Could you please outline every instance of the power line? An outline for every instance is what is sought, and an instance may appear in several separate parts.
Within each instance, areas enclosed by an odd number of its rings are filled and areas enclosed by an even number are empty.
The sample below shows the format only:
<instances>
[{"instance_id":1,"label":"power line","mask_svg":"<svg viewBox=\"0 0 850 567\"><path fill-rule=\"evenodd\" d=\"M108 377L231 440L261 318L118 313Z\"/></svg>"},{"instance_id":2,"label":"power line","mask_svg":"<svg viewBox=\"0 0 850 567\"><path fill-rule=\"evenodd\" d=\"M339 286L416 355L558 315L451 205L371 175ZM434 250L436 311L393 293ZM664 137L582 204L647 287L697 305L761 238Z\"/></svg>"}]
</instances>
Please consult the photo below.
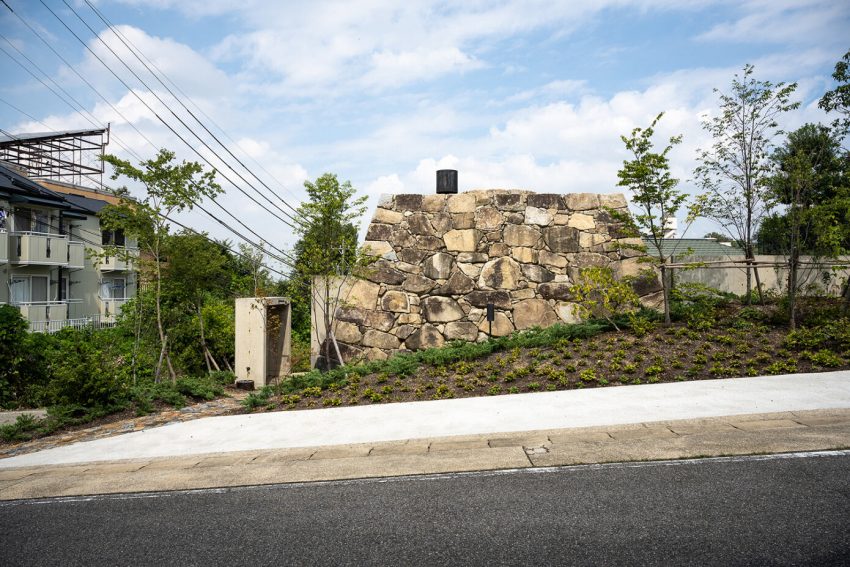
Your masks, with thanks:
<instances>
[{"instance_id":1,"label":"power line","mask_svg":"<svg viewBox=\"0 0 850 567\"><path fill-rule=\"evenodd\" d=\"M167 122L133 89L82 40L68 25L63 19L41 0L42 4L103 66L117 79L164 125L200 158L211 167L215 168L209 160L204 156ZM222 177L230 183L243 194L266 211L272 213L249 195L226 175L221 173ZM211 199L217 206L248 230L252 232L250 228L237 218L229 211L220 205L215 199ZM286 252L272 245L266 241L272 249L276 250L286 256ZM185 123L169 108L165 105L172 114L186 127ZM115 55L113 52L98 35L98 39ZM187 127L192 134L200 140L197 135L191 129ZM126 63L119 58L123 65L129 69ZM283 221L287 225L294 229L290 223ZM156 98L157 95L152 92ZM157 98L162 103L161 99Z\"/></svg>"},{"instance_id":2,"label":"power line","mask_svg":"<svg viewBox=\"0 0 850 567\"><path fill-rule=\"evenodd\" d=\"M146 60L167 80L172 84L174 84L155 64L145 56L143 61L141 51L121 33L115 27L89 0L85 0L88 6L148 71L190 115L221 147L274 196L290 208L295 214L299 214L297 210L279 196L258 176L249 168L224 144L218 138L174 93L152 69L145 61ZM269 203L294 221L299 223L299 220L294 218L262 193L257 191ZM191 101L189 96L180 91L187 100ZM226 135L221 126L217 127Z\"/></svg>"},{"instance_id":3,"label":"power line","mask_svg":"<svg viewBox=\"0 0 850 567\"><path fill-rule=\"evenodd\" d=\"M0 34L0 38L4 40L29 63L37 70L41 73L65 95L67 99L54 90L31 70L18 60L10 53L0 46L1 51L61 100L67 104L71 109L96 128L102 128L103 124L98 121L94 116L86 110L84 106L78 101L51 77L45 71L22 52L4 35ZM138 159L141 160L137 153L122 143L116 136L115 139L119 146ZM69 99L78 106L76 107L66 100ZM90 114L87 117L85 113Z\"/></svg>"},{"instance_id":4,"label":"power line","mask_svg":"<svg viewBox=\"0 0 850 567\"><path fill-rule=\"evenodd\" d=\"M155 151L158 149L156 145L130 121L95 87L72 65L36 30L21 16L7 5L7 7L13 14L22 23L40 40L69 68L96 94L107 104L152 147Z\"/></svg>"},{"instance_id":5,"label":"power line","mask_svg":"<svg viewBox=\"0 0 850 567\"><path fill-rule=\"evenodd\" d=\"M72 6L63 0L68 9L84 24L100 43L104 45L112 54L166 109L190 133L225 166L256 192L262 195L244 176L231 166L190 127L186 123L183 119L178 116L140 76L108 45L80 15ZM264 206L245 191L222 174L229 182L247 197L267 212L294 230L295 226ZM211 167L216 167L192 146L172 128L168 126L174 133ZM53 10L48 7L44 0L39 0L67 29L71 30ZM161 117L155 116L162 121ZM74 33L75 37L80 38ZM102 60L97 58L104 64Z\"/></svg>"}]
</instances>

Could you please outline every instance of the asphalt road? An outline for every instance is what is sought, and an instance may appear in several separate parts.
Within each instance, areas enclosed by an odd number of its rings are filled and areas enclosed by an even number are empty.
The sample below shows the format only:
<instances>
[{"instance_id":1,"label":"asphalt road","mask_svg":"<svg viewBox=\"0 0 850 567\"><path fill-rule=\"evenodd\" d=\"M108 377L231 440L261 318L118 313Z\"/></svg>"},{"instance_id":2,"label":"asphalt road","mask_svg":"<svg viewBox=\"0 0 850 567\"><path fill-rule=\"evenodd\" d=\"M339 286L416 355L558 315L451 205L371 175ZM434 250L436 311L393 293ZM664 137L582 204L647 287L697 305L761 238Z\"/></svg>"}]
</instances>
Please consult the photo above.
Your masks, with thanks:
<instances>
[{"instance_id":1,"label":"asphalt road","mask_svg":"<svg viewBox=\"0 0 850 567\"><path fill-rule=\"evenodd\" d=\"M626 564L811 565L850 564L850 452L825 456L774 457L595 466L233 489L146 495L24 501L0 504L0 565L390 565L499 565Z\"/></svg>"}]
</instances>

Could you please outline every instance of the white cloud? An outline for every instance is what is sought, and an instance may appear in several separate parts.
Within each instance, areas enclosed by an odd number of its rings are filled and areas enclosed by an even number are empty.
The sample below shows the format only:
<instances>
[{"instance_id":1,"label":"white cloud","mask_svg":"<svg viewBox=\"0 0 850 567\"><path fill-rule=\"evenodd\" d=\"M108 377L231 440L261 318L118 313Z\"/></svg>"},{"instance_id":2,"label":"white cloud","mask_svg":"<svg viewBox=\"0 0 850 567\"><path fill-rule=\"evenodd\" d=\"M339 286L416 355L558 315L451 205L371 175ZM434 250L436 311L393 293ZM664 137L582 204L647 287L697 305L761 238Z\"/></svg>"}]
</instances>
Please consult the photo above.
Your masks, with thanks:
<instances>
[{"instance_id":1,"label":"white cloud","mask_svg":"<svg viewBox=\"0 0 850 567\"><path fill-rule=\"evenodd\" d=\"M744 14L737 19L719 24L697 37L706 41L733 42L765 42L801 44L811 42L813 38L846 37L846 21L850 11L850 4L828 0L750 0L741 3L738 8Z\"/></svg>"}]
</instances>

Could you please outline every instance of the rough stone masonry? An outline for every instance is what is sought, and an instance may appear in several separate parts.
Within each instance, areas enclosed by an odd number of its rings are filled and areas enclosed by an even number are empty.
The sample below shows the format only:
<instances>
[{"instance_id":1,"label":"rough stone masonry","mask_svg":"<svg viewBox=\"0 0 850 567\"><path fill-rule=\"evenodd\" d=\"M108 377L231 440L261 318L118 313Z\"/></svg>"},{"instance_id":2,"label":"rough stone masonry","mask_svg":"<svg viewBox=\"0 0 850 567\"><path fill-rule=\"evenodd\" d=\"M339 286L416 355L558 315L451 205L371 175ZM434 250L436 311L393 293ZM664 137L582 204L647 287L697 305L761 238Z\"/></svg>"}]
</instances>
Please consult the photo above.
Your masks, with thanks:
<instances>
[{"instance_id":1,"label":"rough stone masonry","mask_svg":"<svg viewBox=\"0 0 850 567\"><path fill-rule=\"evenodd\" d=\"M370 223L364 244L378 259L364 278L346 284L344 305L338 308L335 334L345 361L358 358L381 359L399 351L438 347L451 340L478 341L488 338L487 303L494 303L495 313L491 334L501 336L534 326L548 326L558 321L571 322L578 320L570 289L582 267L609 266L620 276L638 276L647 265L637 263L642 253L624 245L642 244L639 238L628 238L609 210L629 213L623 194L542 194L517 190L481 190L449 195L400 194L383 196ZM645 304L654 305L660 300L660 286L656 277L639 277L633 285Z\"/></svg>"}]
</instances>

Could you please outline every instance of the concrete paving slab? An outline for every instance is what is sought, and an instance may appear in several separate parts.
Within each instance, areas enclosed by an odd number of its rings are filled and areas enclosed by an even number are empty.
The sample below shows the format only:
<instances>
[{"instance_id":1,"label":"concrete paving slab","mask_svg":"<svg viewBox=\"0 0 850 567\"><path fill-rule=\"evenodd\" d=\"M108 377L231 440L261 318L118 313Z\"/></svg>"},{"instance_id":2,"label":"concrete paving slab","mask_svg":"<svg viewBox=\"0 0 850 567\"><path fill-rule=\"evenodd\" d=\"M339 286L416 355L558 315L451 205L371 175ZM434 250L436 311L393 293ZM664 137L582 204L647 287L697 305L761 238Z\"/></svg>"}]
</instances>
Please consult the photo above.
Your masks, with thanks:
<instances>
[{"instance_id":1,"label":"concrete paving slab","mask_svg":"<svg viewBox=\"0 0 850 567\"><path fill-rule=\"evenodd\" d=\"M271 449L330 446L453 436L478 435L613 425L760 413L777 413L850 407L850 371L826 373L700 381L432 401L215 417L174 424L113 437L75 444L0 460L0 468L108 460L157 458L245 450L265 451Z\"/></svg>"}]
</instances>

